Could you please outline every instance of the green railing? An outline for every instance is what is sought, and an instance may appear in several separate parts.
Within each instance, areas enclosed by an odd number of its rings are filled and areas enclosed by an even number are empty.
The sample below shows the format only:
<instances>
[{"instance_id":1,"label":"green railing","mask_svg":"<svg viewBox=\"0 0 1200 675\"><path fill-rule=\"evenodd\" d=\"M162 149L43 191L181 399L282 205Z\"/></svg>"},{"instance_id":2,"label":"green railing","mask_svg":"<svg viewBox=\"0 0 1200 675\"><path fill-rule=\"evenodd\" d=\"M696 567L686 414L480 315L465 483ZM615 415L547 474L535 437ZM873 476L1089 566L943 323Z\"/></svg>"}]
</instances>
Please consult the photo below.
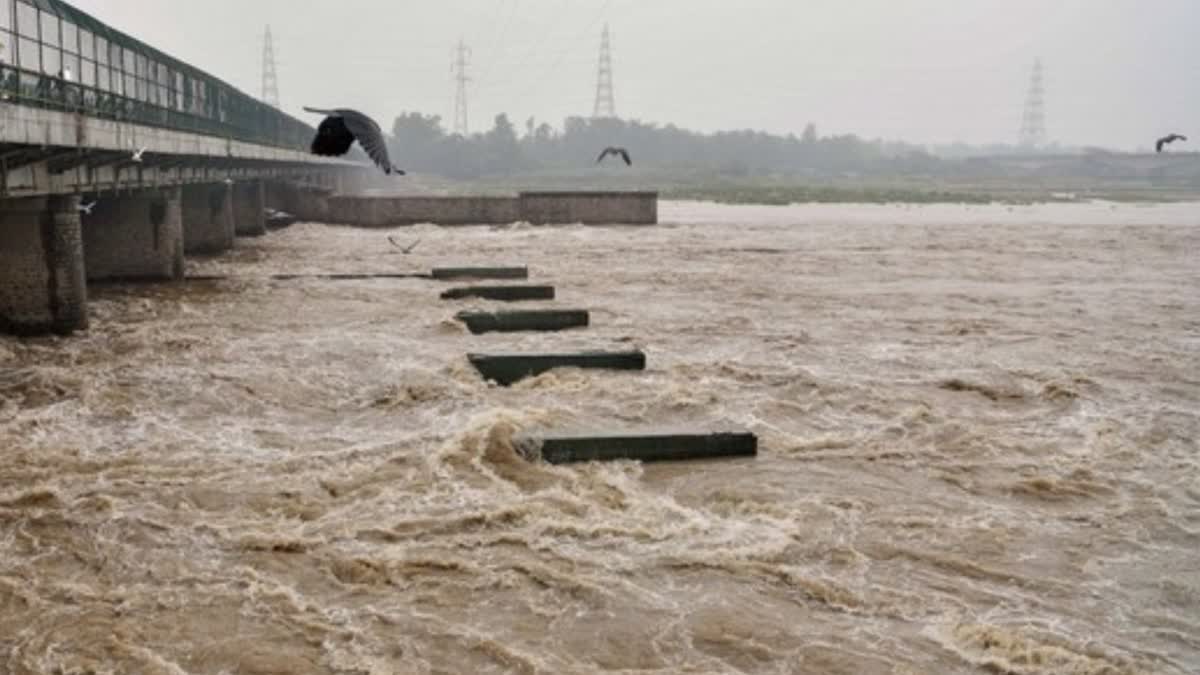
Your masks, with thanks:
<instances>
[{"instance_id":1,"label":"green railing","mask_svg":"<svg viewBox=\"0 0 1200 675\"><path fill-rule=\"evenodd\" d=\"M315 128L223 82L98 21L61 0L0 0L0 96L4 103L43 108L302 151L308 150Z\"/></svg>"}]
</instances>

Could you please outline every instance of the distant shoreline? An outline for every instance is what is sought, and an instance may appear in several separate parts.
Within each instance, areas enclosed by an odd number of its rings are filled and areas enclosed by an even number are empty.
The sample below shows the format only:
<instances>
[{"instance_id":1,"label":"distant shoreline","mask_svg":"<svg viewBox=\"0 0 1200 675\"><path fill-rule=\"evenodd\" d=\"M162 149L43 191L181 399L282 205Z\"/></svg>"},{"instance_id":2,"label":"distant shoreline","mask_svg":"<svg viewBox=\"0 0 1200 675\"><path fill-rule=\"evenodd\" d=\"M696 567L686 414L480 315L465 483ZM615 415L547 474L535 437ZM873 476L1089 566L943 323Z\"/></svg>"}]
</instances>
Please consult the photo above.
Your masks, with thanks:
<instances>
[{"instance_id":1,"label":"distant shoreline","mask_svg":"<svg viewBox=\"0 0 1200 675\"><path fill-rule=\"evenodd\" d=\"M1174 203L1200 200L1200 192L1166 191L1127 188L1097 189L1070 191L1025 189L985 190L871 186L857 187L796 185L792 186L699 186L666 188L660 194L661 199L706 201L731 204L785 205L810 203L925 204L988 204L1023 205L1057 203L1083 203L1097 200L1126 203Z\"/></svg>"}]
</instances>

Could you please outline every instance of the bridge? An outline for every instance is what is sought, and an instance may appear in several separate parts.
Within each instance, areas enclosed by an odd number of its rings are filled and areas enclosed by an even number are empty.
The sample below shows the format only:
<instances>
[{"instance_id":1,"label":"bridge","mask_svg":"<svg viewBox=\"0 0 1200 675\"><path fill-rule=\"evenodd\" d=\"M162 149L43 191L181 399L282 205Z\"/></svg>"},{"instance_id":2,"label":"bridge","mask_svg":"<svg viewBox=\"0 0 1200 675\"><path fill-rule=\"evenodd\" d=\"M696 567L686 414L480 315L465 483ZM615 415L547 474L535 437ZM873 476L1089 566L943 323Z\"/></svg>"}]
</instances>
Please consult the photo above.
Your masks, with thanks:
<instances>
[{"instance_id":1,"label":"bridge","mask_svg":"<svg viewBox=\"0 0 1200 675\"><path fill-rule=\"evenodd\" d=\"M100 21L61 0L0 0L0 333L66 333L87 327L87 281L111 279L181 279L185 254L212 254L233 247L236 237L265 234L264 210L268 205L303 213L307 195L345 190L350 183L362 180L370 166L363 162L313 156L306 151L316 129Z\"/></svg>"}]
</instances>

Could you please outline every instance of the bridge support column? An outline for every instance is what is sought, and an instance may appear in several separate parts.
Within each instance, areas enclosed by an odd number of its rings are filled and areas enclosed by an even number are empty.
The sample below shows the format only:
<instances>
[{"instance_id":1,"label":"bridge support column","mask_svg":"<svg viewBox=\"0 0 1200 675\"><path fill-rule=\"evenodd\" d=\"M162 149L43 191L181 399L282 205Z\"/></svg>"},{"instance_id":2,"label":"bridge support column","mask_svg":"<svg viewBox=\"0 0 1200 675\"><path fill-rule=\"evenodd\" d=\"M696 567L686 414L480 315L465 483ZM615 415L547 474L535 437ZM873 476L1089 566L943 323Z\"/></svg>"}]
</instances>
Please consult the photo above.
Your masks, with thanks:
<instances>
[{"instance_id":1,"label":"bridge support column","mask_svg":"<svg viewBox=\"0 0 1200 675\"><path fill-rule=\"evenodd\" d=\"M1 200L0 205L0 331L17 334L66 333L87 327L86 292L78 199L70 195Z\"/></svg>"},{"instance_id":2,"label":"bridge support column","mask_svg":"<svg viewBox=\"0 0 1200 675\"><path fill-rule=\"evenodd\" d=\"M266 234L266 222L264 210L266 206L264 182L260 180L236 183L233 190L233 209L235 228L236 236L261 236Z\"/></svg>"},{"instance_id":3,"label":"bridge support column","mask_svg":"<svg viewBox=\"0 0 1200 675\"><path fill-rule=\"evenodd\" d=\"M123 279L181 279L183 275L184 240L181 209L181 193L179 188L168 188L98 199L92 213L83 215L83 246L88 280Z\"/></svg>"},{"instance_id":4,"label":"bridge support column","mask_svg":"<svg viewBox=\"0 0 1200 675\"><path fill-rule=\"evenodd\" d=\"M207 254L218 253L233 247L235 234L232 191L229 185L221 183L214 185L191 185L182 187L182 223L184 238L184 253L189 254Z\"/></svg>"}]
</instances>

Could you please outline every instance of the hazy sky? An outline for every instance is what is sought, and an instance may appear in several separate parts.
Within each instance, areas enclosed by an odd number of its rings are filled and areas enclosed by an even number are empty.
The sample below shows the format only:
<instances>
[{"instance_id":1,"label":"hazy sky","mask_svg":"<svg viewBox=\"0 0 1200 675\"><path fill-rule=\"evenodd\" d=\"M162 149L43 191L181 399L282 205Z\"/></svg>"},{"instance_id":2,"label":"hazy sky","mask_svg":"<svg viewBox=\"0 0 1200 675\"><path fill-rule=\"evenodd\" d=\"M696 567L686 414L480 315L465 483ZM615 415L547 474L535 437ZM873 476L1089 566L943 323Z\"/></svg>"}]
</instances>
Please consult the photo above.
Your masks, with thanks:
<instances>
[{"instance_id":1,"label":"hazy sky","mask_svg":"<svg viewBox=\"0 0 1200 675\"><path fill-rule=\"evenodd\" d=\"M704 130L752 128L799 133L809 120L823 133L843 132L924 143L1015 141L1033 60L1040 56L1046 69L1046 122L1051 139L1068 144L1136 148L1167 132L1200 133L1200 0L482 0L301 2L297 0L73 0L83 10L258 97L261 93L262 33L269 22L274 36L281 98L286 110L315 123L301 105L355 107L374 116L387 128L398 111L438 113L449 127L453 111L452 48L460 36L472 50L468 95L471 130L488 129L496 112L507 112L520 130L530 115L559 127L564 117L593 111L600 30L607 21L612 32L615 100L619 116Z\"/></svg>"}]
</instances>

